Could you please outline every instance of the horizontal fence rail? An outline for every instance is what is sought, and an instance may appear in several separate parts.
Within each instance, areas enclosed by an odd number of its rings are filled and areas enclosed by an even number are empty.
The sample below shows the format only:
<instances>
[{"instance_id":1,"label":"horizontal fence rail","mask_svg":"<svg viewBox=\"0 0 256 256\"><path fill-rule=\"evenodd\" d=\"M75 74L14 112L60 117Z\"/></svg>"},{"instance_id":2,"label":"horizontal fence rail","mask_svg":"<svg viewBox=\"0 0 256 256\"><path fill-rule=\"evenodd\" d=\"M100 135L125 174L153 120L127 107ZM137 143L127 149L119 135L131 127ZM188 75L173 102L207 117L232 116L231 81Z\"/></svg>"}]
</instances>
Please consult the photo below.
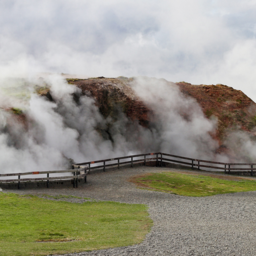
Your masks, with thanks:
<instances>
[{"instance_id":1,"label":"horizontal fence rail","mask_svg":"<svg viewBox=\"0 0 256 256\"><path fill-rule=\"evenodd\" d=\"M74 168L82 167L87 169L88 171L89 172L96 169L102 169L104 172L107 168L111 167L115 167L119 168L122 166L130 165L132 168L134 164L142 163L145 165L150 162L156 161L157 155L161 153L147 153L145 154L141 154L126 156L106 159L93 161L73 164Z\"/></svg>"},{"instance_id":2,"label":"horizontal fence rail","mask_svg":"<svg viewBox=\"0 0 256 256\"><path fill-rule=\"evenodd\" d=\"M163 167L169 164L176 164L190 168L199 170L218 171L218 170L228 174L239 174L256 175L256 163L230 163L211 161L191 158L159 152L151 153L132 155L86 162L72 164L72 169L67 170L47 171L36 172L14 173L0 174L0 184L9 183L17 183L19 189L21 183L28 182L36 182L41 181L46 183L49 188L49 181L72 181L74 188L78 187L78 181L83 179L86 183L88 173L98 170L105 172L108 168L120 168L123 166L128 166L132 167L137 164ZM6 179L2 179L2 177L9 177ZM38 176L33 177L34 175Z\"/></svg>"},{"instance_id":3,"label":"horizontal fence rail","mask_svg":"<svg viewBox=\"0 0 256 256\"><path fill-rule=\"evenodd\" d=\"M47 186L48 187L49 187L50 181L72 181L73 185L74 188L78 187L78 181L83 179L85 183L86 181L86 177L88 173L88 170L80 168L74 169L66 170L46 171L34 172L14 173L0 174L0 184L4 184L17 183L18 189L20 189L21 183L43 182L46 182Z\"/></svg>"},{"instance_id":4,"label":"horizontal fence rail","mask_svg":"<svg viewBox=\"0 0 256 256\"><path fill-rule=\"evenodd\" d=\"M150 153L134 155L113 158L94 161L90 161L81 163L77 163L73 165L75 168L80 167L86 168L90 172L94 170L101 170L106 171L107 168L111 168L115 167L119 168L123 165L130 165L132 168L134 164L142 163L144 165L155 162L155 166L166 166L166 164L178 164L189 168L201 170L216 171L223 171L228 174L248 174L252 176L256 174L256 163L229 163L213 161L191 158L159 152L154 153Z\"/></svg>"},{"instance_id":5,"label":"horizontal fence rail","mask_svg":"<svg viewBox=\"0 0 256 256\"><path fill-rule=\"evenodd\" d=\"M202 169L211 171L216 170L220 170L225 172L223 173L232 174L248 174L252 176L256 174L255 169L256 171L256 163L230 163L211 161L184 157L163 153L160 154L164 156L162 159L163 162L180 164L183 165L190 167L193 169L198 169L198 170Z\"/></svg>"}]
</instances>

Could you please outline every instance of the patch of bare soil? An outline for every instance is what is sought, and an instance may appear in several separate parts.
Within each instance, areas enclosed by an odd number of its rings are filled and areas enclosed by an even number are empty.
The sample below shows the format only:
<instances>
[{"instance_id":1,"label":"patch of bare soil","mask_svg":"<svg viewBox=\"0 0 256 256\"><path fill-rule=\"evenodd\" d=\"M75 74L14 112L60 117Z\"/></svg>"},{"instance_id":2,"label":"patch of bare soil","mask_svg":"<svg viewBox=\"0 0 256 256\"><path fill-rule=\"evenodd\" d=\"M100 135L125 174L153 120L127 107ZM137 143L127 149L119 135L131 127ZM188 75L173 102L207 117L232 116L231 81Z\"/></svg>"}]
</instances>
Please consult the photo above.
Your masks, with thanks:
<instances>
[{"instance_id":1,"label":"patch of bare soil","mask_svg":"<svg viewBox=\"0 0 256 256\"><path fill-rule=\"evenodd\" d=\"M148 173L141 175L137 175L129 178L128 181L134 183L136 186L141 187L153 189L152 188L151 186L144 183L141 183L138 179L138 178L142 178L150 175L153 173Z\"/></svg>"}]
</instances>

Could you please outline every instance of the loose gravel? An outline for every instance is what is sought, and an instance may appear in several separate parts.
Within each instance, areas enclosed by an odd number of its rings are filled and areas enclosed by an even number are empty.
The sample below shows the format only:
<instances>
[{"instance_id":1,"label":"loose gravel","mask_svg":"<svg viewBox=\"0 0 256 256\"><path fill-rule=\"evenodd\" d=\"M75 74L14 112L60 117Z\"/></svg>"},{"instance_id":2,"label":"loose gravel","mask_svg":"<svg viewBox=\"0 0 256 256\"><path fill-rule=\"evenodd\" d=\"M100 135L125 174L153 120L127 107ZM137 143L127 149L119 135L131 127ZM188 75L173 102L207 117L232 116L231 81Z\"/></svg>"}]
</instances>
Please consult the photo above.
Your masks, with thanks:
<instances>
[{"instance_id":1,"label":"loose gravel","mask_svg":"<svg viewBox=\"0 0 256 256\"><path fill-rule=\"evenodd\" d=\"M71 187L27 190L19 190L7 191L23 194L33 194L40 195L45 194L53 196L61 195L74 196L82 198L91 198L97 200L104 200L128 203L140 203L148 205L150 217L154 220L154 224L150 232L142 243L132 246L71 254L66 254L66 256L99 255L109 256L134 255L205 255L256 255L256 192L246 192L240 193L219 195L207 197L185 197L172 194L157 192L136 188L135 184L128 182L129 177L146 173L161 172L168 168L146 167L135 167L92 174L88 175L88 183L81 185L76 189ZM82 202L87 199L68 197L60 200L66 200L72 202Z\"/></svg>"}]
</instances>

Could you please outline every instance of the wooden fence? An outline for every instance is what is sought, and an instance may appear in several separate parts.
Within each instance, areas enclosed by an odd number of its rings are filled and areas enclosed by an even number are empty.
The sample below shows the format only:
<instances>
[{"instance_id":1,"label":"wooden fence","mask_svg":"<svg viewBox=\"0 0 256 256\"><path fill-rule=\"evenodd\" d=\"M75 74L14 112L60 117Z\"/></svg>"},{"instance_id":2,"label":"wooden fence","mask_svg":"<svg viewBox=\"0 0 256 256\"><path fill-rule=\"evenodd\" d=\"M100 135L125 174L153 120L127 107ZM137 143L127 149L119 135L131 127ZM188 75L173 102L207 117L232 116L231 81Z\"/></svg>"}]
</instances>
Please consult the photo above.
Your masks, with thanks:
<instances>
[{"instance_id":1,"label":"wooden fence","mask_svg":"<svg viewBox=\"0 0 256 256\"><path fill-rule=\"evenodd\" d=\"M252 176L256 174L256 163L229 163L210 161L179 156L158 152L156 153L152 153L132 155L126 156L86 162L73 164L73 169L67 170L50 171L34 172L16 173L0 174L0 185L1 184L16 183L19 189L21 183L32 182L46 182L48 188L50 181L71 181L74 187L78 187L78 181L82 180L86 183L87 174L94 171L105 171L110 168L119 168L123 166L128 166L132 167L139 164L163 167L172 164L179 165L194 169L210 171L218 171L230 174L237 174L250 175ZM56 174L63 174L66 173L66 176L56 176ZM25 176L38 175L34 178ZM1 177L8 177L8 179L2 179ZM10 177L16 177L11 179Z\"/></svg>"},{"instance_id":2,"label":"wooden fence","mask_svg":"<svg viewBox=\"0 0 256 256\"><path fill-rule=\"evenodd\" d=\"M20 189L21 183L45 182L48 188L51 181L55 182L64 181L70 181L73 183L73 187L78 187L78 181L82 179L85 183L86 181L86 177L88 173L88 170L87 170L79 168L75 169L65 170L47 171L33 172L15 173L1 174L0 175L0 184L13 184L13 183L17 184L18 189ZM6 179L2 179L1 177L9 177ZM60 176L56 175L57 174L65 174Z\"/></svg>"},{"instance_id":3,"label":"wooden fence","mask_svg":"<svg viewBox=\"0 0 256 256\"><path fill-rule=\"evenodd\" d=\"M158 152L156 153L152 153L133 155L121 157L105 159L101 160L79 163L73 164L74 168L80 167L84 167L90 172L94 170L100 170L104 171L108 168L112 168L115 167L119 168L124 165L126 166L129 165L132 167L136 164L142 164L146 165L147 162L155 163L155 166L163 167L169 164L176 164L188 167L193 169L213 171L222 171L228 174L246 174L252 176L256 174L256 163L230 163L211 161L185 157L164 153Z\"/></svg>"}]
</instances>

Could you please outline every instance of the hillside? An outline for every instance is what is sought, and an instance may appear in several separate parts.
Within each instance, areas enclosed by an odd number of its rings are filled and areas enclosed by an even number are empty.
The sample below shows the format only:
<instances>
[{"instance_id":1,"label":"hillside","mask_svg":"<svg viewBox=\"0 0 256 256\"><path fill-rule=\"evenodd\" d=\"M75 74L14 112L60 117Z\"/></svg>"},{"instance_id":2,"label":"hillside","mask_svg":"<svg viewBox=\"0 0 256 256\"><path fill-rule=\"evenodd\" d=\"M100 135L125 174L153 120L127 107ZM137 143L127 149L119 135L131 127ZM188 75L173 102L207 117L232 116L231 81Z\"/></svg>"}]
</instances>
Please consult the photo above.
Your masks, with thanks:
<instances>
[{"instance_id":1,"label":"hillside","mask_svg":"<svg viewBox=\"0 0 256 256\"><path fill-rule=\"evenodd\" d=\"M218 122L216 133L211 135L218 141L220 148L219 150L226 148L223 144L227 134L231 130L242 130L254 135L254 129L256 125L256 104L240 90L236 90L231 87L222 84L212 85L194 85L184 82L175 83L184 95L194 98L198 102L207 118L217 118ZM102 78L80 79L68 79L69 83L73 84L82 89L83 93L94 98L99 109L102 115L106 118L109 116L116 118L115 116L117 109L121 110L132 120L138 120L139 124L146 127L152 122L152 114L155 109L149 109L138 96L137 96L129 85L133 80L132 78L128 79L124 78Z\"/></svg>"},{"instance_id":2,"label":"hillside","mask_svg":"<svg viewBox=\"0 0 256 256\"><path fill-rule=\"evenodd\" d=\"M132 152L161 151L192 157L224 161L255 161L253 140L255 136L256 116L256 104L242 92L225 85L193 85L185 82L175 83L169 82L163 79L143 78L142 81L135 78L127 78L123 77L113 78L98 77L85 79L67 78L51 85L47 84L44 79L37 85L30 85L26 93L19 93L17 97L16 89L7 93L5 97L15 96L15 104L1 108L9 114L4 114L2 133L6 136L5 140L6 146L14 155L19 151L22 158L23 150L27 150L29 156L34 149L47 147L57 152L60 162L65 163L67 159L71 158L77 161L122 155ZM32 87L40 97L29 96L27 93ZM25 104L23 108L19 107L21 95L25 95ZM245 132L232 137L234 131ZM31 151L31 141L34 143ZM49 154L46 149L45 154Z\"/></svg>"},{"instance_id":3,"label":"hillside","mask_svg":"<svg viewBox=\"0 0 256 256\"><path fill-rule=\"evenodd\" d=\"M181 82L177 84L183 93L191 97L195 98L200 105L206 117L210 118L214 116L218 118L218 126L217 131L215 135L215 139L219 140L220 147L221 147L228 133L233 130L240 130L248 132L252 136L254 136L255 129L256 123L256 104L247 96L240 90L236 90L231 87L224 85L220 84L214 85L193 85L189 83Z\"/></svg>"}]
</instances>

